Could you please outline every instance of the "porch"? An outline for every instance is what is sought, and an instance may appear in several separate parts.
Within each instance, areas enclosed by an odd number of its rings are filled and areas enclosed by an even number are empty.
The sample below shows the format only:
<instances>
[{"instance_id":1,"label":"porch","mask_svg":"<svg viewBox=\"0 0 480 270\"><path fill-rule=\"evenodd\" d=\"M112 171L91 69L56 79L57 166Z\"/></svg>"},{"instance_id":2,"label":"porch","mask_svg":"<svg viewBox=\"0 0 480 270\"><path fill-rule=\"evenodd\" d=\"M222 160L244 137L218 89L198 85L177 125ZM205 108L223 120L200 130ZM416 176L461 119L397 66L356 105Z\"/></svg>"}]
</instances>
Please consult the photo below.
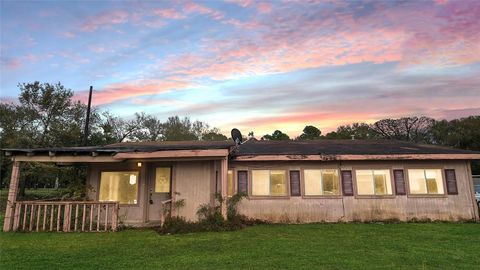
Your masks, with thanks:
<instances>
[{"instance_id":1,"label":"porch","mask_svg":"<svg viewBox=\"0 0 480 270\"><path fill-rule=\"evenodd\" d=\"M11 157L13 163L3 229L5 231L36 231L89 232L116 231L121 223L128 225L144 226L160 224L165 220L165 213L171 213L175 211L172 206L176 201L187 200L186 208L174 214L191 219L201 203L214 203L214 197L217 192L226 198L227 188L228 149L204 150L180 150L158 151L149 152L145 151L124 152L117 149L106 152L91 149L88 151L71 149L67 152L52 151L22 152L7 151L6 155ZM87 165L87 183L93 187L93 191L89 192L88 200L82 201L23 201L17 200L20 172L20 166L26 162L47 162L64 165L75 164ZM135 172L135 179L131 178L131 185L135 187L135 198L126 204L122 196L108 196L111 190L115 189L114 185L105 184L106 180L102 180L102 172ZM167 167L171 169L171 180L168 192L160 193L156 192L155 169L159 167ZM226 206L222 206L222 214L226 215Z\"/></svg>"}]
</instances>

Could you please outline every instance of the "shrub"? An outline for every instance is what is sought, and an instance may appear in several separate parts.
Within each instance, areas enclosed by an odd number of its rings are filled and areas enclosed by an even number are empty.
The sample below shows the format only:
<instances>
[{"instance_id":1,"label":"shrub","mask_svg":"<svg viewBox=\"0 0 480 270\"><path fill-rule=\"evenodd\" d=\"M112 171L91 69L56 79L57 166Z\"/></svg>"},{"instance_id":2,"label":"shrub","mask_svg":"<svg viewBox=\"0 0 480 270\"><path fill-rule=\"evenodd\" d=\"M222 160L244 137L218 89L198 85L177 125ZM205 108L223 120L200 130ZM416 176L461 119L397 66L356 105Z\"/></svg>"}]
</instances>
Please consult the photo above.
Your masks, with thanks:
<instances>
[{"instance_id":1,"label":"shrub","mask_svg":"<svg viewBox=\"0 0 480 270\"><path fill-rule=\"evenodd\" d=\"M264 222L256 220L252 220L238 213L237 209L238 205L245 196L245 194L237 194L227 199L224 198L218 194L215 194L216 200L214 205L208 204L201 204L197 210L198 222L193 222L187 221L184 217L167 215L165 221L162 226L156 229L158 233L167 234L186 233L206 231L229 231L236 230ZM225 202L227 205L227 219L224 218L221 212L222 207ZM184 201L183 200L180 207L184 205Z\"/></svg>"}]
</instances>

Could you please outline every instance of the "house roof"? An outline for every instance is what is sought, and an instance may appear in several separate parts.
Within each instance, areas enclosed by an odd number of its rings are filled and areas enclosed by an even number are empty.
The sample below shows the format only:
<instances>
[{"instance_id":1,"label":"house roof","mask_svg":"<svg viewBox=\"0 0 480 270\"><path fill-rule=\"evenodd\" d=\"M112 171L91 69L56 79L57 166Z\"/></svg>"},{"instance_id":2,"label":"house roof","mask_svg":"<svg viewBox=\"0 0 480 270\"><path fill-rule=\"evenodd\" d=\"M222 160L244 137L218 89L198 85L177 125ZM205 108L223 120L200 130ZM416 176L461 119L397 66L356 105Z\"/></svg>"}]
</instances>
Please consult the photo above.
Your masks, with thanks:
<instances>
[{"instance_id":1,"label":"house roof","mask_svg":"<svg viewBox=\"0 0 480 270\"><path fill-rule=\"evenodd\" d=\"M233 141L173 141L151 142L125 142L102 146L20 149L3 149L7 156L94 156L113 157L113 159L156 158L179 157L178 153L184 151L184 156L224 156L230 154L230 158L234 160L322 160L381 160L404 159L480 159L480 152L459 149L448 147L420 144L391 140L322 140L300 141L262 141L251 139L236 147Z\"/></svg>"},{"instance_id":2,"label":"house roof","mask_svg":"<svg viewBox=\"0 0 480 270\"><path fill-rule=\"evenodd\" d=\"M16 148L2 149L6 152L14 154L30 153L39 154L52 152L57 153L63 153L88 154L95 152L109 154L121 153L140 152L148 152L174 150L196 150L219 149L228 149L236 144L231 141L162 141L158 142L126 142L118 143L102 146L71 147L61 147L39 148L35 148L31 149L27 148Z\"/></svg>"},{"instance_id":3,"label":"house roof","mask_svg":"<svg viewBox=\"0 0 480 270\"><path fill-rule=\"evenodd\" d=\"M321 140L299 141L268 141L250 140L241 145L234 153L235 156L258 155L362 155L417 154L480 154L480 152L476 152L467 150L431 145L421 144L392 140L356 140Z\"/></svg>"}]
</instances>

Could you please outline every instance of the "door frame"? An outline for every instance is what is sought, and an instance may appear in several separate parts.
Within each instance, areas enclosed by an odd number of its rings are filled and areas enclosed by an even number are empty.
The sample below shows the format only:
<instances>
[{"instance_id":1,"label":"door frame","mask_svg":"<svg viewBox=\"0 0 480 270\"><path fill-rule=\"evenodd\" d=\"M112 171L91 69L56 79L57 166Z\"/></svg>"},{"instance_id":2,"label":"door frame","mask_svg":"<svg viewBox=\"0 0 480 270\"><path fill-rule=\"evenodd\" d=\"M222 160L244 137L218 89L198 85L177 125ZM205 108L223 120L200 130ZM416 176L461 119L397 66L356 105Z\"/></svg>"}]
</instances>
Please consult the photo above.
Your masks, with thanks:
<instances>
[{"instance_id":1,"label":"door frame","mask_svg":"<svg viewBox=\"0 0 480 270\"><path fill-rule=\"evenodd\" d=\"M146 174L145 181L146 179L145 198L145 217L144 219L146 223L151 222L150 217L150 195L159 194L167 194L169 198L173 200L174 195L175 175L175 163L170 161L158 161L146 163ZM160 167L170 167L170 192L166 193L158 193L154 192L155 186L156 168Z\"/></svg>"}]
</instances>

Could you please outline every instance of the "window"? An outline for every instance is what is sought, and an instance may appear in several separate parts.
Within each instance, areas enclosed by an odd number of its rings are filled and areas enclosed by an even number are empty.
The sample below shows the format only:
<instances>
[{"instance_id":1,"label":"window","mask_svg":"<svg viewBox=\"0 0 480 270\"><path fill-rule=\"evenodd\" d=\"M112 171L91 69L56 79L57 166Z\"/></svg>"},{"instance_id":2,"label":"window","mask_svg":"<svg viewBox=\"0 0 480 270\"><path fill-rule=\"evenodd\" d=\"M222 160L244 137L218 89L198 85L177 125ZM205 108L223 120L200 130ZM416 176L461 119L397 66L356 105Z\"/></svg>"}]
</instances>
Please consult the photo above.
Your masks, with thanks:
<instances>
[{"instance_id":1,"label":"window","mask_svg":"<svg viewBox=\"0 0 480 270\"><path fill-rule=\"evenodd\" d=\"M339 195L340 191L339 186L340 186L338 170L332 169L327 169L323 170L304 170L305 188L305 196L320 195Z\"/></svg>"},{"instance_id":2,"label":"window","mask_svg":"<svg viewBox=\"0 0 480 270\"><path fill-rule=\"evenodd\" d=\"M444 190L442 180L442 174L441 169L409 169L408 171L410 194L444 194Z\"/></svg>"},{"instance_id":3,"label":"window","mask_svg":"<svg viewBox=\"0 0 480 270\"><path fill-rule=\"evenodd\" d=\"M238 171L237 174L237 192L239 193L248 194L248 171Z\"/></svg>"},{"instance_id":4,"label":"window","mask_svg":"<svg viewBox=\"0 0 480 270\"><path fill-rule=\"evenodd\" d=\"M392 195L392 188L390 174L390 170L356 170L357 195Z\"/></svg>"},{"instance_id":5,"label":"window","mask_svg":"<svg viewBox=\"0 0 480 270\"><path fill-rule=\"evenodd\" d=\"M252 196L287 196L287 184L286 171L282 170L252 170Z\"/></svg>"},{"instance_id":6,"label":"window","mask_svg":"<svg viewBox=\"0 0 480 270\"><path fill-rule=\"evenodd\" d=\"M101 172L100 184L99 201L118 201L122 204L137 204L138 186L138 172L134 171L125 171L121 172Z\"/></svg>"},{"instance_id":7,"label":"window","mask_svg":"<svg viewBox=\"0 0 480 270\"><path fill-rule=\"evenodd\" d=\"M155 192L158 193L170 193L171 177L171 168L169 167L158 167L156 168L155 177Z\"/></svg>"},{"instance_id":8,"label":"window","mask_svg":"<svg viewBox=\"0 0 480 270\"><path fill-rule=\"evenodd\" d=\"M232 170L228 170L227 175L227 196L229 197L233 196L235 192L234 189L234 185L233 172Z\"/></svg>"}]
</instances>

